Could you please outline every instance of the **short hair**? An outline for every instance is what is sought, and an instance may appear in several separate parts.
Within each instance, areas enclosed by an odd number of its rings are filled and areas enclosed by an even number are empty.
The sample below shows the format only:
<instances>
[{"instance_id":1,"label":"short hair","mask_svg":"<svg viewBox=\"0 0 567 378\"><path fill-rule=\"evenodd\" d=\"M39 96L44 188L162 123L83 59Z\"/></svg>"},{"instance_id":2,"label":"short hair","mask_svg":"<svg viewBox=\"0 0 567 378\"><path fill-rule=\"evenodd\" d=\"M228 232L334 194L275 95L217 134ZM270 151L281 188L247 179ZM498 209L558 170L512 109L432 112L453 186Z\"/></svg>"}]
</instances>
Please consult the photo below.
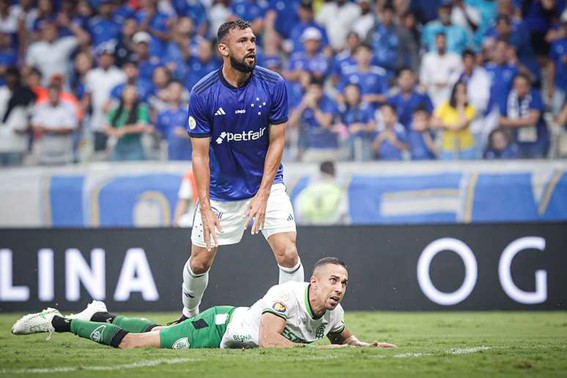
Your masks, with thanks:
<instances>
[{"instance_id":1,"label":"short hair","mask_svg":"<svg viewBox=\"0 0 567 378\"><path fill-rule=\"evenodd\" d=\"M515 81L518 78L523 78L527 83L530 87L532 84L532 79L527 73L521 72L515 75L513 80Z\"/></svg>"},{"instance_id":2,"label":"short hair","mask_svg":"<svg viewBox=\"0 0 567 378\"><path fill-rule=\"evenodd\" d=\"M237 28L240 30L244 30L251 27L250 23L247 22L239 19L238 20L232 21L228 21L222 24L219 28L217 34L217 41L221 42L230 32L233 29Z\"/></svg>"},{"instance_id":3,"label":"short hair","mask_svg":"<svg viewBox=\"0 0 567 378\"><path fill-rule=\"evenodd\" d=\"M372 46L368 43L364 42L362 43L356 47L355 52L355 54L359 52L362 49L369 50L367 51L373 52Z\"/></svg>"},{"instance_id":4,"label":"short hair","mask_svg":"<svg viewBox=\"0 0 567 378\"><path fill-rule=\"evenodd\" d=\"M313 272L319 267L330 264L335 265L339 265L343 267L348 270L346 263L342 260L336 257L324 257L319 260L315 263L313 268Z\"/></svg>"},{"instance_id":5,"label":"short hair","mask_svg":"<svg viewBox=\"0 0 567 378\"><path fill-rule=\"evenodd\" d=\"M319 169L321 173L322 173L333 176L335 175L335 166L333 161L323 161L320 165Z\"/></svg>"},{"instance_id":6,"label":"short hair","mask_svg":"<svg viewBox=\"0 0 567 378\"><path fill-rule=\"evenodd\" d=\"M384 108L390 108L391 111L396 115L397 115L397 111L395 106L391 103L389 102L385 102L380 106L380 110L382 110Z\"/></svg>"},{"instance_id":7,"label":"short hair","mask_svg":"<svg viewBox=\"0 0 567 378\"><path fill-rule=\"evenodd\" d=\"M468 56L473 58L473 60L476 56L475 52L471 49L465 49L462 54L462 58L464 58Z\"/></svg>"},{"instance_id":8,"label":"short hair","mask_svg":"<svg viewBox=\"0 0 567 378\"><path fill-rule=\"evenodd\" d=\"M403 66L397 70L396 77L398 77L398 79L401 75L402 74L407 71L413 75L415 75L415 74L411 67L405 66Z\"/></svg>"}]
</instances>

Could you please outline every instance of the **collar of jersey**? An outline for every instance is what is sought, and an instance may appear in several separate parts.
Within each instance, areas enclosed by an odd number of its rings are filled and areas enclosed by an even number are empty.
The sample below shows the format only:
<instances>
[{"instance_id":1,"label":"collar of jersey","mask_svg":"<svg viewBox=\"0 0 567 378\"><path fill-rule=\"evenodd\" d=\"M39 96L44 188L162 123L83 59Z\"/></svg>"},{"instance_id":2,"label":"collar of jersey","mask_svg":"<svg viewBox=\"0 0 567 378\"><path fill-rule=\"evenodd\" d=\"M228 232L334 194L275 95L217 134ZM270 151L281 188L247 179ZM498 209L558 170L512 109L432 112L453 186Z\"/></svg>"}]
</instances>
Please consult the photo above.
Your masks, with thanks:
<instances>
[{"instance_id":1,"label":"collar of jersey","mask_svg":"<svg viewBox=\"0 0 567 378\"><path fill-rule=\"evenodd\" d=\"M220 79L223 84L224 85L230 89L236 90L241 89L247 86L250 81L251 80L254 73L254 70L252 73L245 83L241 86L240 87L236 87L230 84L222 74L223 66L221 66L218 71L218 76L219 74Z\"/></svg>"},{"instance_id":2,"label":"collar of jersey","mask_svg":"<svg viewBox=\"0 0 567 378\"><path fill-rule=\"evenodd\" d=\"M310 317L315 320L315 319L319 319L324 315L320 315L322 316L318 318L315 317L310 304L309 297L309 289L311 285L309 283L306 287L305 294L304 299L305 297L305 306Z\"/></svg>"}]
</instances>

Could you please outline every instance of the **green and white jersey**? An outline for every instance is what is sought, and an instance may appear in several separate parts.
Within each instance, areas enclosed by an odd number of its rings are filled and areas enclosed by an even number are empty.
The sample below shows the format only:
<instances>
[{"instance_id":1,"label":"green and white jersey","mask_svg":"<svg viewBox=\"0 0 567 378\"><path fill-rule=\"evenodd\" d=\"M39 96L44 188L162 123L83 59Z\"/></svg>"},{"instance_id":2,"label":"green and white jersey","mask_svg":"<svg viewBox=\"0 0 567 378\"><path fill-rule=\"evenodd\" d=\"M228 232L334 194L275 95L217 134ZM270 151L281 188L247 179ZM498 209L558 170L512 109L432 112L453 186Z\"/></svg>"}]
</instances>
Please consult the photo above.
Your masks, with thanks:
<instances>
[{"instance_id":1,"label":"green and white jersey","mask_svg":"<svg viewBox=\"0 0 567 378\"><path fill-rule=\"evenodd\" d=\"M333 311L328 311L320 318L314 319L308 296L309 282L289 282L271 287L264 297L258 301L250 308L240 307L233 312L231 320L223 337L220 348L229 348L258 347L261 314L268 312L280 317L286 321L286 326L282 335L290 341L300 343L310 343L323 338L329 333L341 333L344 329L344 312L340 304Z\"/></svg>"}]
</instances>

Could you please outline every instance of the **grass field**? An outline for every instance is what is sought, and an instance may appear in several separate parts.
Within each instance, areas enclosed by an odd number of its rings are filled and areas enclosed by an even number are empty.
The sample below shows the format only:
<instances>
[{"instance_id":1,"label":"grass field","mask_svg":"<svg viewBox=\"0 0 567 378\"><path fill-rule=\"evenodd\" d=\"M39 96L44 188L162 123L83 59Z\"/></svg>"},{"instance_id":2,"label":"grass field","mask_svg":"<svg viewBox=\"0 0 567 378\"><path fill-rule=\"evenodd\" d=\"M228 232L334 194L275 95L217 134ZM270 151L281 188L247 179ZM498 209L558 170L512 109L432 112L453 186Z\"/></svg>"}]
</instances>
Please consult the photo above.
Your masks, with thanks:
<instances>
[{"instance_id":1,"label":"grass field","mask_svg":"<svg viewBox=\"0 0 567 378\"><path fill-rule=\"evenodd\" d=\"M567 377L567 312L431 313L347 313L346 323L360 339L369 340L377 339L397 344L398 348L393 350L352 348L336 350L297 349L289 350L153 350L149 349L122 351L102 346L69 334L54 334L51 340L46 341L47 334L16 336L10 334L10 327L20 314L0 314L0 377L46 376L71 377L107 376L134 377L170 377L174 376L195 377L316 377L441 376L454 377L467 376L522 375ZM175 318L176 314L161 314L151 313L142 315L162 323Z\"/></svg>"}]
</instances>

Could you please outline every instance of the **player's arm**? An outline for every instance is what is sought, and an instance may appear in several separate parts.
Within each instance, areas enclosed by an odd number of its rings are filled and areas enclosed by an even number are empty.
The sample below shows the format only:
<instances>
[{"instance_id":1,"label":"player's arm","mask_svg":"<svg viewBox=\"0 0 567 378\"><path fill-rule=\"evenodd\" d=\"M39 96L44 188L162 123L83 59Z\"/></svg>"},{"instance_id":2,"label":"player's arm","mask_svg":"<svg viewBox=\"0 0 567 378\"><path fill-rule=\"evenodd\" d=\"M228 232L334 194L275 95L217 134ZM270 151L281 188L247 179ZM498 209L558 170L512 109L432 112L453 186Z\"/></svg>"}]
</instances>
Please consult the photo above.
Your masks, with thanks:
<instances>
[{"instance_id":1,"label":"player's arm","mask_svg":"<svg viewBox=\"0 0 567 378\"><path fill-rule=\"evenodd\" d=\"M396 348L396 345L384 342L374 341L370 343L361 341L356 338L348 328L344 327L344 329L339 333L329 333L327 336L331 342L331 344L348 345L356 347L373 347L392 348Z\"/></svg>"},{"instance_id":2,"label":"player's arm","mask_svg":"<svg viewBox=\"0 0 567 378\"><path fill-rule=\"evenodd\" d=\"M287 321L282 317L271 312L266 312L262 314L260 322L259 345L260 348L286 348L304 346L304 344L295 343L282 336Z\"/></svg>"},{"instance_id":3,"label":"player's arm","mask_svg":"<svg viewBox=\"0 0 567 378\"><path fill-rule=\"evenodd\" d=\"M285 131L287 122L269 126L269 144L265 160L262 180L258 192L250 202L246 211L245 215L247 219L244 227L247 228L251 220L254 219L254 224L252 228L252 234L255 234L263 228L267 203L275 176L281 163L285 144Z\"/></svg>"},{"instance_id":4,"label":"player's arm","mask_svg":"<svg viewBox=\"0 0 567 378\"><path fill-rule=\"evenodd\" d=\"M203 225L204 238L208 250L212 249L210 239L212 237L216 245L218 245L216 230L222 231L219 220L214 214L210 206L210 193L209 189L210 183L209 152L210 138L200 138L192 137L192 165L198 196L199 204Z\"/></svg>"}]
</instances>

